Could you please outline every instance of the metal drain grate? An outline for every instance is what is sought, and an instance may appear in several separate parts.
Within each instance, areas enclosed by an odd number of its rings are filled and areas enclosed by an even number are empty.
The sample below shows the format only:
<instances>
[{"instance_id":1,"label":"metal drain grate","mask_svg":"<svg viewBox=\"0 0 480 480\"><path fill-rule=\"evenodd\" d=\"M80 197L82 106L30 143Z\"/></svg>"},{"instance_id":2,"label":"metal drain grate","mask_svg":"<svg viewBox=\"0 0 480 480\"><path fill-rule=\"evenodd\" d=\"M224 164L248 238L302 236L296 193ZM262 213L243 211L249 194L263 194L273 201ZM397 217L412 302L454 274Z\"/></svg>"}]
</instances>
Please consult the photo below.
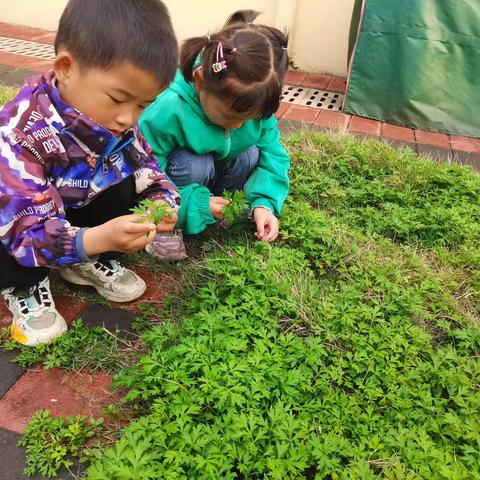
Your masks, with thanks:
<instances>
[{"instance_id":1,"label":"metal drain grate","mask_svg":"<svg viewBox=\"0 0 480 480\"><path fill-rule=\"evenodd\" d=\"M290 104L294 104L335 111L340 111L342 108L343 102L345 95L339 93L329 92L317 89L298 86L284 85L282 96L282 101Z\"/></svg>"},{"instance_id":2,"label":"metal drain grate","mask_svg":"<svg viewBox=\"0 0 480 480\"><path fill-rule=\"evenodd\" d=\"M0 51L6 52L14 54L28 56L48 60L52 60L55 58L54 47L50 45L46 44L22 40L4 37L0 37Z\"/></svg>"}]
</instances>

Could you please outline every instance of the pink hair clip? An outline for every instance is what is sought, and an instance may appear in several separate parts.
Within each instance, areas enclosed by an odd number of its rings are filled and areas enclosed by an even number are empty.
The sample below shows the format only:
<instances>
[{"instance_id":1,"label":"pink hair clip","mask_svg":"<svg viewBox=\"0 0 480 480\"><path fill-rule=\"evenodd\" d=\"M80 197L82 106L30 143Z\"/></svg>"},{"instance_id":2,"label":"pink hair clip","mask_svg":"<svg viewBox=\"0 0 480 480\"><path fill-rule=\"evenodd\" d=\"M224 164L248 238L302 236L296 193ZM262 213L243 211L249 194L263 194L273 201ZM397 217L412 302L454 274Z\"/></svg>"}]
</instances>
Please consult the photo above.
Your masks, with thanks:
<instances>
[{"instance_id":1,"label":"pink hair clip","mask_svg":"<svg viewBox=\"0 0 480 480\"><path fill-rule=\"evenodd\" d=\"M223 46L222 42L219 42L217 47L216 58L216 62L212 64L212 71L216 74L221 72L227 69L227 64L224 58L223 50Z\"/></svg>"}]
</instances>

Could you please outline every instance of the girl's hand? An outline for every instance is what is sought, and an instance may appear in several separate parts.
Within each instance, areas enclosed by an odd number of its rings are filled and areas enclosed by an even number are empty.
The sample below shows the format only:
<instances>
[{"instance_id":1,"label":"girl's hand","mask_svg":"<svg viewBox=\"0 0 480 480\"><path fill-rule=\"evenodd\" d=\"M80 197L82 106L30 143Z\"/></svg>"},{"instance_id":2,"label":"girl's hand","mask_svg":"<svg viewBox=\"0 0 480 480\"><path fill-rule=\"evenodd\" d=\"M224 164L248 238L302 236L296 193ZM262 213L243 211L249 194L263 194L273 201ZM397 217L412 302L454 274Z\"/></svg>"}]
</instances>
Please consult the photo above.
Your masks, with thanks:
<instances>
[{"instance_id":1,"label":"girl's hand","mask_svg":"<svg viewBox=\"0 0 480 480\"><path fill-rule=\"evenodd\" d=\"M279 230L279 221L275 215L265 208L259 207L255 207L253 214L253 218L256 224L257 228L256 236L260 240L265 241L270 243L274 241L278 236Z\"/></svg>"},{"instance_id":2,"label":"girl's hand","mask_svg":"<svg viewBox=\"0 0 480 480\"><path fill-rule=\"evenodd\" d=\"M230 202L222 197L214 196L210 198L209 206L213 217L221 220L223 217L223 210Z\"/></svg>"}]
</instances>

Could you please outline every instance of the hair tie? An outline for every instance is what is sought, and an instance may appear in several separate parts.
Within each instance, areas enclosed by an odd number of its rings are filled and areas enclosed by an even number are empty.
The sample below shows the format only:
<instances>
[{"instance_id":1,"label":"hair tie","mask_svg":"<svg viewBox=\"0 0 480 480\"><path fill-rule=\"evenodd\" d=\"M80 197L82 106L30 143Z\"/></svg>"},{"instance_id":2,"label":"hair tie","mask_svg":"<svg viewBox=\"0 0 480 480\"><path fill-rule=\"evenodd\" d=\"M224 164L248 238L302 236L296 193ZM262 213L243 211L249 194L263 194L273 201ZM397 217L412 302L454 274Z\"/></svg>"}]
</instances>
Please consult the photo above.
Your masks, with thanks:
<instances>
[{"instance_id":1,"label":"hair tie","mask_svg":"<svg viewBox=\"0 0 480 480\"><path fill-rule=\"evenodd\" d=\"M288 47L282 46L283 51L284 50L288 50Z\"/></svg>"},{"instance_id":2,"label":"hair tie","mask_svg":"<svg viewBox=\"0 0 480 480\"><path fill-rule=\"evenodd\" d=\"M218 42L217 50L216 55L216 62L212 64L212 70L214 74L216 74L221 72L227 69L227 65L225 59L224 60L223 46L222 42Z\"/></svg>"},{"instance_id":3,"label":"hair tie","mask_svg":"<svg viewBox=\"0 0 480 480\"><path fill-rule=\"evenodd\" d=\"M235 53L237 50L237 49L235 46L232 50L231 48L231 53Z\"/></svg>"}]
</instances>

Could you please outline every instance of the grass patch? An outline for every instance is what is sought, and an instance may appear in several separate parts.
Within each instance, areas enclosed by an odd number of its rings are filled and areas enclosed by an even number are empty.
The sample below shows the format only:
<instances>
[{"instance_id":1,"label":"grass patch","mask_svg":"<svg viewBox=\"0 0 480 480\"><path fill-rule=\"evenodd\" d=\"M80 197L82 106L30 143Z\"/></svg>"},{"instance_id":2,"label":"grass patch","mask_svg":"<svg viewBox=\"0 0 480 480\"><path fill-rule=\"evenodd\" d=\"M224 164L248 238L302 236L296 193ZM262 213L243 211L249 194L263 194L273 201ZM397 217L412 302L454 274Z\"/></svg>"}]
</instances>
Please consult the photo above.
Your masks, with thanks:
<instances>
[{"instance_id":1,"label":"grass patch","mask_svg":"<svg viewBox=\"0 0 480 480\"><path fill-rule=\"evenodd\" d=\"M209 240L195 246L198 255L183 269L171 300L161 314L161 323L143 333L146 354L115 376L115 385L128 391L124 402L144 414L130 423L114 446L98 452L86 475L91 480L135 478L164 479L471 479L480 478L480 334L478 310L478 200L480 177L468 168L417 159L410 151L398 152L379 142L358 140L348 137L301 133L286 141L292 157L292 192L281 220L282 238L272 246L253 241L249 225L213 231ZM156 316L155 306L148 306L144 315Z\"/></svg>"},{"instance_id":2,"label":"grass patch","mask_svg":"<svg viewBox=\"0 0 480 480\"><path fill-rule=\"evenodd\" d=\"M71 371L79 371L86 368L92 371L101 370L110 374L116 373L123 368L135 363L142 351L143 345L141 341L125 338L121 333L116 334L100 327L88 327L83 324L82 319L74 321L65 334L51 342L33 347L24 346L11 339L9 329L3 331L1 347L5 350L20 351L13 361L26 368L39 363L44 369L59 368Z\"/></svg>"},{"instance_id":3,"label":"grass patch","mask_svg":"<svg viewBox=\"0 0 480 480\"><path fill-rule=\"evenodd\" d=\"M18 92L19 88L18 86L13 86L5 85L0 83L0 105L3 105L14 98Z\"/></svg>"}]
</instances>

